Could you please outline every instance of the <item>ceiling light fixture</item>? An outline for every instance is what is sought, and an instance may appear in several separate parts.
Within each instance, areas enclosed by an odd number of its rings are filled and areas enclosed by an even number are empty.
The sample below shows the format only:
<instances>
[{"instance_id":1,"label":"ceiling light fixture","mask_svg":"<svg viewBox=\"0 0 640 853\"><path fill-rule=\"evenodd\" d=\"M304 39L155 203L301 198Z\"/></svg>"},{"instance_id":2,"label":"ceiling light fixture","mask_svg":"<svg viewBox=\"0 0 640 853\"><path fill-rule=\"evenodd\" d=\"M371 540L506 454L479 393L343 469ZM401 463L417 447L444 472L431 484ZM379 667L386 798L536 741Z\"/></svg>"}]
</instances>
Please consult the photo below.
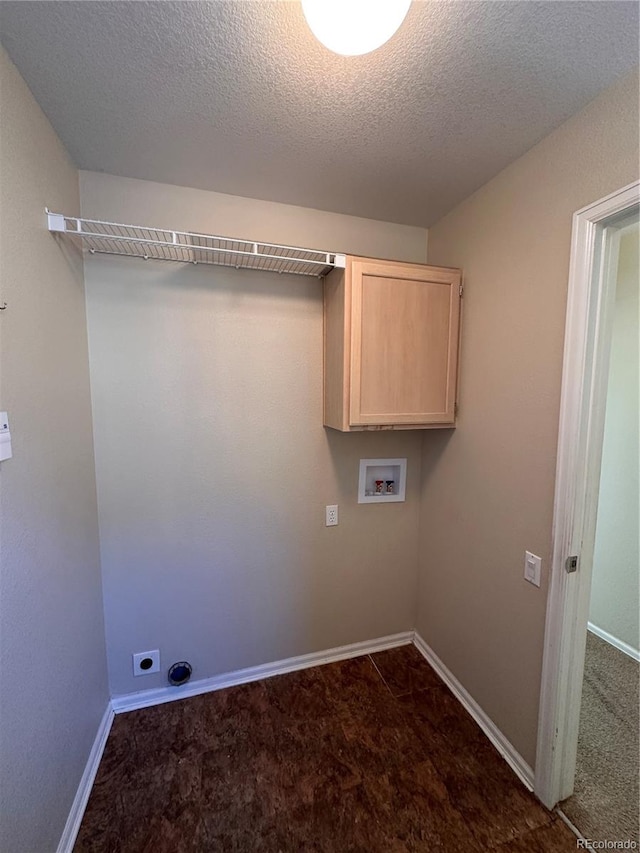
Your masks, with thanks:
<instances>
[{"instance_id":1,"label":"ceiling light fixture","mask_svg":"<svg viewBox=\"0 0 640 853\"><path fill-rule=\"evenodd\" d=\"M408 11L412 0L301 0L302 8L309 27L318 40L333 52L346 56L361 55L375 50L391 38L401 25Z\"/></svg>"}]
</instances>

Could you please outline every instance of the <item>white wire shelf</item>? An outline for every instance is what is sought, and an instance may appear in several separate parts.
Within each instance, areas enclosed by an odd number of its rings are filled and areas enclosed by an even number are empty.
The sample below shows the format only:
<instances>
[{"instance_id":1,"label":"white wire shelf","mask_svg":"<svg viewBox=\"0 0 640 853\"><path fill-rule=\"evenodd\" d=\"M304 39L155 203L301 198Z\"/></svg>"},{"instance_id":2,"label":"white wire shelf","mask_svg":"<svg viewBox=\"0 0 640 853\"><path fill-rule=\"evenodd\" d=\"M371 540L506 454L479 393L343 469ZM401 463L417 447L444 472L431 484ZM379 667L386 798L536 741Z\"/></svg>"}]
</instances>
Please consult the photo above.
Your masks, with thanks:
<instances>
[{"instance_id":1,"label":"white wire shelf","mask_svg":"<svg viewBox=\"0 0 640 853\"><path fill-rule=\"evenodd\" d=\"M48 227L51 232L64 233L80 240L84 248L91 254L113 254L144 259L165 260L196 264L216 265L322 277L335 267L346 267L345 254L216 236L109 222L68 216L47 210Z\"/></svg>"}]
</instances>

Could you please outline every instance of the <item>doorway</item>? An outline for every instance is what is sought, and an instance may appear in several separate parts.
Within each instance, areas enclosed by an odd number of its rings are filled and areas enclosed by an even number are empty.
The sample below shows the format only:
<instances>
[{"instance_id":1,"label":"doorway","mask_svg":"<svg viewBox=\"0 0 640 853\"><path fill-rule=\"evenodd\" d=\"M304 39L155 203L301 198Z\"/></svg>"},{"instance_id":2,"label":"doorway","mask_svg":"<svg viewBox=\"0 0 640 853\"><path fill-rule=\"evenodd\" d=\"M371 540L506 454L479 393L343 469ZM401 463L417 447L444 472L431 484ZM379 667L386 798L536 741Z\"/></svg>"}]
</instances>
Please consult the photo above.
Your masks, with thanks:
<instances>
[{"instance_id":1,"label":"doorway","mask_svg":"<svg viewBox=\"0 0 640 853\"><path fill-rule=\"evenodd\" d=\"M621 223L610 239L619 240L601 467L579 729L574 793L560 808L585 837L596 840L638 840L640 707L638 701L640 659L639 644L639 541L640 537L638 404L640 381L639 336L639 299L640 283L639 244L640 228L637 213L629 224Z\"/></svg>"},{"instance_id":2,"label":"doorway","mask_svg":"<svg viewBox=\"0 0 640 853\"><path fill-rule=\"evenodd\" d=\"M536 793L550 809L573 794L576 771L580 713L593 569L610 357L615 314L617 276L621 236L640 208L640 182L636 182L574 214L565 344L554 515L552 571L547 611L535 784Z\"/></svg>"}]
</instances>

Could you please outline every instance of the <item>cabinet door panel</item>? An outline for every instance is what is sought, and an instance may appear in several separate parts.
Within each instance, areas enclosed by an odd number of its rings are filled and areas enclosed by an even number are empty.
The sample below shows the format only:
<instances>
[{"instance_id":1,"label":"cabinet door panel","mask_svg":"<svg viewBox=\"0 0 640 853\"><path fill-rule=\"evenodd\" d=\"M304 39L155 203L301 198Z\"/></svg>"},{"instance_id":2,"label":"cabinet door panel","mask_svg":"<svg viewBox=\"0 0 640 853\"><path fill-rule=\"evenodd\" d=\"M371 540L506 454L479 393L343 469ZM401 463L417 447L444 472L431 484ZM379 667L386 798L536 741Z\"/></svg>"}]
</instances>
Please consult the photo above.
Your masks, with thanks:
<instances>
[{"instance_id":1,"label":"cabinet door panel","mask_svg":"<svg viewBox=\"0 0 640 853\"><path fill-rule=\"evenodd\" d=\"M459 298L456 274L427 276L426 271L410 267L398 272L364 263L353 265L353 336L350 419L351 425L453 423L454 415Z\"/></svg>"}]
</instances>

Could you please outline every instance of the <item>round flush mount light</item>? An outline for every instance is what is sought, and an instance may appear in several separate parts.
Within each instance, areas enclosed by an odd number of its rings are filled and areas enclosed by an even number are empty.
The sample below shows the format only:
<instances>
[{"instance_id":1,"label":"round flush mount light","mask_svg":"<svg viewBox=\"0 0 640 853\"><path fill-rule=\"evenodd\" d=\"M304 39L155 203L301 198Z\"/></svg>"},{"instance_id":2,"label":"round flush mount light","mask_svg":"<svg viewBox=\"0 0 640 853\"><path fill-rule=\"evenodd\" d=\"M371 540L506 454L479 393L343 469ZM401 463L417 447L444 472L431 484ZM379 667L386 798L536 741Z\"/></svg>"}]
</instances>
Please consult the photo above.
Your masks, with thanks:
<instances>
[{"instance_id":1,"label":"round flush mount light","mask_svg":"<svg viewBox=\"0 0 640 853\"><path fill-rule=\"evenodd\" d=\"M346 56L362 55L375 50L391 38L401 25L408 11L412 0L301 0L302 8L309 27L318 40L333 52Z\"/></svg>"}]
</instances>

